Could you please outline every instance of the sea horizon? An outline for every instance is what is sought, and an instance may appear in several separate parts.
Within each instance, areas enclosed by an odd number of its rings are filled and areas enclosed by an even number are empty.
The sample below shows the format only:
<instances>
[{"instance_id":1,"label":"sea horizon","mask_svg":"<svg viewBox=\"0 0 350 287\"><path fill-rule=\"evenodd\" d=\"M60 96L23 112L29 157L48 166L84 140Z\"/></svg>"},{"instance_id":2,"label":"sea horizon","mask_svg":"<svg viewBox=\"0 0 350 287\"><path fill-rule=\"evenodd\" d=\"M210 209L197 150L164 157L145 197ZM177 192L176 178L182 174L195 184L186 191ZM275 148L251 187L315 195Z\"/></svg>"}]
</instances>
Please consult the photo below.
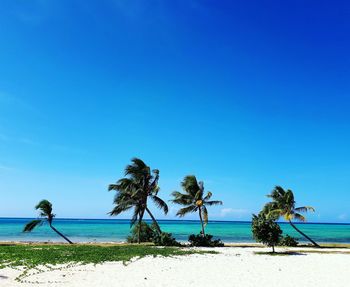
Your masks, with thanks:
<instances>
[{"instance_id":1,"label":"sea horizon","mask_svg":"<svg viewBox=\"0 0 350 287\"><path fill-rule=\"evenodd\" d=\"M118 218L85 218L65 217L55 217L55 220L112 220L116 220L129 221L132 219ZM306 222L293 222L293 224L298 225L312 224L329 225L350 225L350 222L320 222L308 221ZM165 221L187 222L196 222L200 223L200 220L194 219L158 219L156 220L160 222ZM246 223L250 223L253 221L249 220L213 220L209 219L209 223L219 222ZM36 219L41 217L6 217L1 216L0 219L27 219L31 220ZM279 224L285 224L289 225L289 223L284 221L275 221ZM151 219L143 219L143 221L150 222L151 222Z\"/></svg>"}]
</instances>

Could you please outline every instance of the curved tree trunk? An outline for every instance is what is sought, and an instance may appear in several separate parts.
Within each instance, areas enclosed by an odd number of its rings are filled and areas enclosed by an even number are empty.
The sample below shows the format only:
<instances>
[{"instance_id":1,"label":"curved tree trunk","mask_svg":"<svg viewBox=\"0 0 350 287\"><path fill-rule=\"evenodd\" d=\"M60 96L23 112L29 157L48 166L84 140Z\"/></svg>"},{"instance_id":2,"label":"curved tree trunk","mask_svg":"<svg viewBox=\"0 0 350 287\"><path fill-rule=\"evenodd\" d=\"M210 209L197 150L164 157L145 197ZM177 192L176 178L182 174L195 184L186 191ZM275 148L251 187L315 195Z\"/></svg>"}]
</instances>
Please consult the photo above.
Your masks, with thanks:
<instances>
[{"instance_id":1,"label":"curved tree trunk","mask_svg":"<svg viewBox=\"0 0 350 287\"><path fill-rule=\"evenodd\" d=\"M205 232L204 225L201 212L201 208L199 208L199 214L202 230L202 236L205 237Z\"/></svg>"},{"instance_id":2,"label":"curved tree trunk","mask_svg":"<svg viewBox=\"0 0 350 287\"><path fill-rule=\"evenodd\" d=\"M146 210L149 215L151 218L156 228L158 233L160 234L162 233L159 225L155 218L148 208L147 206L146 209Z\"/></svg>"},{"instance_id":3,"label":"curved tree trunk","mask_svg":"<svg viewBox=\"0 0 350 287\"><path fill-rule=\"evenodd\" d=\"M59 235L66 240L69 244L73 244L73 242L71 241L65 236L54 227L53 228L52 224L50 224L50 227Z\"/></svg>"},{"instance_id":4,"label":"curved tree trunk","mask_svg":"<svg viewBox=\"0 0 350 287\"><path fill-rule=\"evenodd\" d=\"M138 231L138 244L142 243L141 242L141 233L142 221L144 213L144 211L143 209L139 215L138 228L139 226Z\"/></svg>"},{"instance_id":5,"label":"curved tree trunk","mask_svg":"<svg viewBox=\"0 0 350 287\"><path fill-rule=\"evenodd\" d=\"M303 236L307 239L316 247L320 248L322 246L320 246L313 240L297 228L291 221L290 219L289 222L294 229Z\"/></svg>"}]
</instances>

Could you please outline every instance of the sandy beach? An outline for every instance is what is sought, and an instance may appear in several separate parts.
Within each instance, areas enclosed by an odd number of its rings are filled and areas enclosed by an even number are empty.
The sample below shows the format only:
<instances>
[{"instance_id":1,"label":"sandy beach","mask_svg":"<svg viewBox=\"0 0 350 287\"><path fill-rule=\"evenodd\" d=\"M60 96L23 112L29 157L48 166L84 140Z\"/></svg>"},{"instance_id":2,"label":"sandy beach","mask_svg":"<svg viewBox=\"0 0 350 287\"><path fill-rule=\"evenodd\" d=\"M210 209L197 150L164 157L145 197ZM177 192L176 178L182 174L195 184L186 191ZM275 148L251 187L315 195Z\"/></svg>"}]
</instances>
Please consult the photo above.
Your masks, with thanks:
<instances>
[{"instance_id":1,"label":"sandy beach","mask_svg":"<svg viewBox=\"0 0 350 287\"><path fill-rule=\"evenodd\" d=\"M216 250L219 254L192 255L177 257L147 257L127 263L117 262L111 262L98 265L62 266L56 266L51 270L45 267L30 271L25 283L16 282L15 279L22 271L8 268L0 270L0 285L5 287L38 285L45 286L187 286L326 286L348 286L348 275L350 255L350 251L346 249L325 249L319 250L304 248L287 249L278 247L278 252L293 251L293 255L283 255L273 256L262 254L256 254L256 252L265 252L271 250L266 248L258 248L226 247L206 250Z\"/></svg>"}]
</instances>

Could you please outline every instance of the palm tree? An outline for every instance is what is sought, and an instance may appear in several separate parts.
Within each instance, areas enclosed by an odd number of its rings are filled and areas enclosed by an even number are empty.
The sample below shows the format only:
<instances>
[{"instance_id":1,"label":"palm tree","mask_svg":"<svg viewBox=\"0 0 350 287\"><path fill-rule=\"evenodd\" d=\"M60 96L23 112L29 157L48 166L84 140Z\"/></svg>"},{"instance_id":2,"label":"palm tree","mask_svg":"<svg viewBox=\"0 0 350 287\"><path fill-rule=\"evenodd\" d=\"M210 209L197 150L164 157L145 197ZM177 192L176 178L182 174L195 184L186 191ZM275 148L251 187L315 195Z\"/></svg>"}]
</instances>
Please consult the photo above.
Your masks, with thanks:
<instances>
[{"instance_id":1,"label":"palm tree","mask_svg":"<svg viewBox=\"0 0 350 287\"><path fill-rule=\"evenodd\" d=\"M40 214L38 215L42 218L41 219L33 220L26 224L23 230L23 232L31 232L35 227L43 225L47 221L50 227L50 228L63 238L72 245L74 243L71 241L54 227L52 224L55 214L52 213L52 204L47 200L41 200L35 207L36 210L40 210Z\"/></svg>"},{"instance_id":2,"label":"palm tree","mask_svg":"<svg viewBox=\"0 0 350 287\"><path fill-rule=\"evenodd\" d=\"M115 206L109 214L113 216L119 215L121 213L133 208L133 215L131 221L131 226L133 226L137 221L140 227L145 212L150 216L155 226L158 233L160 234L161 230L158 223L148 207L148 199L151 199L158 208L162 209L166 215L168 212L168 206L162 199L158 197L159 188L158 184L159 176L159 170L152 170L141 159L133 158L132 163L125 168L125 178L118 180L116 184L110 184L108 189L109 191L114 190L117 192L114 199ZM140 234L141 228L139 228L139 243L140 241Z\"/></svg>"},{"instance_id":3,"label":"palm tree","mask_svg":"<svg viewBox=\"0 0 350 287\"><path fill-rule=\"evenodd\" d=\"M185 206L178 211L176 215L180 217L184 216L188 213L198 212L201 224L202 231L201 232L204 237L205 235L205 226L208 222L208 212L206 206L218 205L222 205L222 201L211 201L210 199L213 194L209 191L204 197L204 184L201 180L199 183L194 175L190 175L185 177L181 184L184 191L183 193L175 191L171 194L174 198L171 202Z\"/></svg>"},{"instance_id":4,"label":"palm tree","mask_svg":"<svg viewBox=\"0 0 350 287\"><path fill-rule=\"evenodd\" d=\"M270 202L265 205L263 210L269 219L270 218L276 220L281 217L288 221L293 228L299 233L311 242L317 247L320 247L315 241L305 234L294 225L292 220L295 219L305 223L306 219L300 212L315 211L313 207L309 206L295 207L294 195L292 190L284 190L281 186L276 186L272 192L267 197L272 198L272 202Z\"/></svg>"}]
</instances>

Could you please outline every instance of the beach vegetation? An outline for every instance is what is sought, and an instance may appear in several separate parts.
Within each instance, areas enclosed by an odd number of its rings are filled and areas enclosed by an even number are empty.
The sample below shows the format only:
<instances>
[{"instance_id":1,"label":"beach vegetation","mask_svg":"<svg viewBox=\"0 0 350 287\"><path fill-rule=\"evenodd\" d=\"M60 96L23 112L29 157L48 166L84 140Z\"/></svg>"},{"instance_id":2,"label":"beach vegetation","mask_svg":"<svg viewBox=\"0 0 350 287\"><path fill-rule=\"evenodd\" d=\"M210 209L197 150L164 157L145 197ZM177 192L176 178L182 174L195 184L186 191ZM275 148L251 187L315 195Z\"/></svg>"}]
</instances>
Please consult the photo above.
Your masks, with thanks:
<instances>
[{"instance_id":1,"label":"beach vegetation","mask_svg":"<svg viewBox=\"0 0 350 287\"><path fill-rule=\"evenodd\" d=\"M138 243L139 235L139 229L141 225L140 238L140 242L147 243L152 243L157 246L181 246L181 244L173 237L171 233L161 232L162 233L157 232L155 225L153 224L150 225L143 221L142 221L140 226L138 223L134 225L131 231L131 235L127 237L127 242L130 243Z\"/></svg>"},{"instance_id":2,"label":"beach vegetation","mask_svg":"<svg viewBox=\"0 0 350 287\"><path fill-rule=\"evenodd\" d=\"M261 212L257 215L253 214L252 223L252 230L253 238L258 242L260 242L270 247L272 247L272 252L275 253L275 246L280 242L282 231L279 225L272 219L267 218L267 216L262 212Z\"/></svg>"},{"instance_id":3,"label":"beach vegetation","mask_svg":"<svg viewBox=\"0 0 350 287\"><path fill-rule=\"evenodd\" d=\"M299 233L308 240L316 247L320 247L316 242L296 227L292 220L297 220L302 222L306 222L306 218L301 213L310 211L314 212L315 210L313 207L309 206L296 207L296 203L294 197L293 191L289 190L284 190L281 186L276 186L273 191L267 196L273 200L265 205L263 211L269 219L277 220L282 217Z\"/></svg>"},{"instance_id":4,"label":"beach vegetation","mask_svg":"<svg viewBox=\"0 0 350 287\"><path fill-rule=\"evenodd\" d=\"M171 233L163 232L161 233L154 233L153 241L154 245L159 246L181 246L181 243L180 243L173 237Z\"/></svg>"},{"instance_id":5,"label":"beach vegetation","mask_svg":"<svg viewBox=\"0 0 350 287\"><path fill-rule=\"evenodd\" d=\"M130 243L152 242L153 240L154 234L155 232L152 226L148 225L146 222L142 221L141 223L136 223L131 229L131 233L127 238L127 242Z\"/></svg>"},{"instance_id":6,"label":"beach vegetation","mask_svg":"<svg viewBox=\"0 0 350 287\"><path fill-rule=\"evenodd\" d=\"M160 189L158 185L159 175L159 170L155 169L153 170L140 159L134 157L131 164L126 166L125 171L125 177L119 180L114 184L110 184L108 188L109 191L116 191L116 194L114 198L114 202L115 206L109 214L112 216L116 216L122 213L133 209L133 214L131 220L131 226L138 222L140 226L146 212L150 216L158 233L161 233L160 226L150 210L148 206L148 201L150 200L167 215L168 211L168 205L157 195ZM138 243L141 242L141 227L139 230L139 238Z\"/></svg>"},{"instance_id":7,"label":"beach vegetation","mask_svg":"<svg viewBox=\"0 0 350 287\"><path fill-rule=\"evenodd\" d=\"M35 207L35 209L40 211L39 215L39 219L33 220L27 223L24 228L22 232L30 232L34 230L35 228L47 223L49 224L50 228L70 244L74 243L64 235L53 226L53 222L55 215L52 211L52 203L47 200L41 200Z\"/></svg>"},{"instance_id":8,"label":"beach vegetation","mask_svg":"<svg viewBox=\"0 0 350 287\"><path fill-rule=\"evenodd\" d=\"M8 267L18 269L18 267L23 267L23 272L17 277L17 281L25 283L34 283L27 280L27 277L34 273L38 273L47 271L60 270L63 268L69 268L77 265L92 264L101 264L105 262L111 262L120 261L126 264L135 258L139 259L148 256L162 256L166 257L173 256L181 256L193 254L215 254L218 252L212 251L203 251L183 249L175 247L163 247L161 248L153 246L138 244L134 245L130 244L126 245L103 245L81 244L68 245L62 244L45 245L41 244L34 244L30 245L26 244L0 244L0 269Z\"/></svg>"},{"instance_id":9,"label":"beach vegetation","mask_svg":"<svg viewBox=\"0 0 350 287\"><path fill-rule=\"evenodd\" d=\"M215 200L211 200L212 192L208 191L205 195L204 187L204 183L200 180L199 183L194 175L187 175L181 183L182 188L184 192L174 191L172 194L173 198L172 202L180 205L185 206L179 210L176 215L183 218L186 214L198 212L199 217L201 225L201 235L205 238L205 227L208 222L208 213L207 206L218 205L222 205L222 201Z\"/></svg>"},{"instance_id":10,"label":"beach vegetation","mask_svg":"<svg viewBox=\"0 0 350 287\"><path fill-rule=\"evenodd\" d=\"M213 239L213 235L207 234L206 234L203 236L202 234L194 235L196 234L191 234L188 239L191 247L223 247L224 245L224 243L219 239Z\"/></svg>"},{"instance_id":11,"label":"beach vegetation","mask_svg":"<svg viewBox=\"0 0 350 287\"><path fill-rule=\"evenodd\" d=\"M298 246L299 243L297 239L288 235L284 236L282 236L279 243L279 246L292 247L294 247Z\"/></svg>"}]
</instances>

